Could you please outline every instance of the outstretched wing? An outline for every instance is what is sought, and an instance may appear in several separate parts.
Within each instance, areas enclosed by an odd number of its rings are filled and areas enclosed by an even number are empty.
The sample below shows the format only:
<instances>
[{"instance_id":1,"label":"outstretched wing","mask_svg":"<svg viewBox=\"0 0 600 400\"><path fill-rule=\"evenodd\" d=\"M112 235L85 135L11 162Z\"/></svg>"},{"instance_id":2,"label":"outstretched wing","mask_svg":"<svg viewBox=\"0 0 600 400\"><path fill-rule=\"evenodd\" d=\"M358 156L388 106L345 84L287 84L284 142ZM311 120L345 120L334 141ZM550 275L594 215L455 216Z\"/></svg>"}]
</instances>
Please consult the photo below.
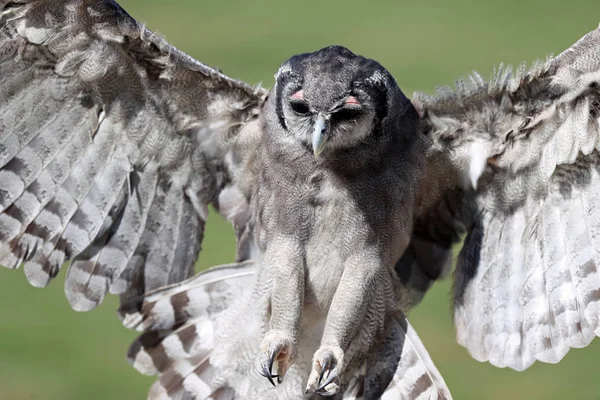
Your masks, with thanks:
<instances>
[{"instance_id":1,"label":"outstretched wing","mask_svg":"<svg viewBox=\"0 0 600 400\"><path fill-rule=\"evenodd\" d=\"M432 246L442 244L448 248L460 229L465 228L467 233L455 273L454 310L458 341L478 360L522 371L536 360L554 363L562 359L571 347L585 347L600 331L600 119L600 29L590 33L559 56L537 65L527 72L523 67L513 74L509 69L500 68L488 83L475 74L468 82L459 81L456 90L442 89L433 97L418 95L413 100L422 117L422 131L432 139L427 174L423 177L422 194L416 235Z\"/></svg>"},{"instance_id":2,"label":"outstretched wing","mask_svg":"<svg viewBox=\"0 0 600 400\"><path fill-rule=\"evenodd\" d=\"M66 261L72 261L66 279L66 294L74 310L90 310L101 302L107 290L131 299L147 291L189 277L198 254L209 202L224 203L228 217L237 224L240 235L244 234L245 199L231 179L233 164L244 157L231 155L240 131L253 131L265 92L234 80L192 59L144 28L112 0L2 0L0 8L0 264L13 269L23 264L27 279L35 286L46 286Z\"/></svg>"}]
</instances>

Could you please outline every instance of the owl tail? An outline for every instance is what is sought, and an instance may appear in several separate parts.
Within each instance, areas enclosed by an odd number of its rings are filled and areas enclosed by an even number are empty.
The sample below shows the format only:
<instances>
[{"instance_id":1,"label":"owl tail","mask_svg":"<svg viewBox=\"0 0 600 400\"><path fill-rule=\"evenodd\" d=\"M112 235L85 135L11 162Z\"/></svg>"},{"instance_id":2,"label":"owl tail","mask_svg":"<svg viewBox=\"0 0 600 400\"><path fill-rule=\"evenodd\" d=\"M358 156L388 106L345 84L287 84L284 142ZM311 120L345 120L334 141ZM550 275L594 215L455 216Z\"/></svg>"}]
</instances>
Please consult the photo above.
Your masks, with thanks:
<instances>
[{"instance_id":1,"label":"owl tail","mask_svg":"<svg viewBox=\"0 0 600 400\"><path fill-rule=\"evenodd\" d=\"M147 375L159 375L159 380L152 386L148 398L153 400L180 399L229 399L234 397L233 390L215 375L222 371L212 367L210 358L214 352L222 323L241 300L252 292L257 276L257 264L251 261L240 263L214 267L180 283L162 288L147 294L141 303L139 300L120 306L119 314L125 326L143 332L130 347L127 360L140 372Z\"/></svg>"}]
</instances>

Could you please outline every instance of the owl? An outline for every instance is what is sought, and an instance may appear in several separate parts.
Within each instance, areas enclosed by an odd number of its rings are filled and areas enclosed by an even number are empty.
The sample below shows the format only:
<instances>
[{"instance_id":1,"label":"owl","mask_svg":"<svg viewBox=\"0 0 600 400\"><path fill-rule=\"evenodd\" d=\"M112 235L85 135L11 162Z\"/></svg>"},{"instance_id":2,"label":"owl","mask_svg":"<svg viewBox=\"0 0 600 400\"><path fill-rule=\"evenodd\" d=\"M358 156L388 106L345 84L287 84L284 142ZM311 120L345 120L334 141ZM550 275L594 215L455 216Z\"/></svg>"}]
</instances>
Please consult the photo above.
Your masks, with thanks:
<instances>
[{"instance_id":1,"label":"owl","mask_svg":"<svg viewBox=\"0 0 600 400\"><path fill-rule=\"evenodd\" d=\"M293 56L278 68L272 90L241 83L187 56L141 25L112 0L33 0L0 2L0 264L12 269L22 266L31 285L45 287L67 262L65 293L73 310L88 311L100 304L108 292L121 296L119 314L125 326L143 331L129 350L128 358L139 372L160 376L150 391L150 399L288 399L330 397L341 399L451 399L451 393L406 316L435 281L448 275L453 246L464 238L454 277L453 309L458 341L478 360L521 371L538 361L557 363L572 347L585 347L599 333L600 299L599 248L595 243L600 227L600 199L592 188L599 180L600 30L593 31L557 57L514 71L500 67L488 81L476 74L432 96L418 94L409 100L383 65L339 45ZM211 204L235 227L237 242L236 262L192 276Z\"/></svg>"}]
</instances>

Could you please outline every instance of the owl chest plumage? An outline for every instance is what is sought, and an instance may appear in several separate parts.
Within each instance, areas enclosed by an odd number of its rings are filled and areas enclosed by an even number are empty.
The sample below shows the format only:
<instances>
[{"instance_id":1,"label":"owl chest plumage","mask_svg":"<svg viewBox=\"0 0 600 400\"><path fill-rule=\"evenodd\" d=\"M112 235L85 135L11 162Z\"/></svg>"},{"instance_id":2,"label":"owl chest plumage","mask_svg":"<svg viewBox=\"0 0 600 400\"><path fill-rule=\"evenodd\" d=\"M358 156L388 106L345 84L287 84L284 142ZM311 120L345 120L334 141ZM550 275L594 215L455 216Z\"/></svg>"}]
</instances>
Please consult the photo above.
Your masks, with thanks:
<instances>
[{"instance_id":1,"label":"owl chest plumage","mask_svg":"<svg viewBox=\"0 0 600 400\"><path fill-rule=\"evenodd\" d=\"M406 174L392 168L363 172L349 176L343 176L315 160L313 154L307 153L304 157L288 155L283 162L271 162L262 172L255 198L255 221L261 250L265 251L272 239L282 234L295 239L301 244L306 287L306 305L317 304L319 309L327 310L343 273L346 260L354 253L368 246L377 247L384 262L392 267L407 245L393 242L405 236L401 233L405 229L410 229L411 222L406 221L406 215L400 212L403 206L397 199L404 197L399 188L406 187Z\"/></svg>"}]
</instances>

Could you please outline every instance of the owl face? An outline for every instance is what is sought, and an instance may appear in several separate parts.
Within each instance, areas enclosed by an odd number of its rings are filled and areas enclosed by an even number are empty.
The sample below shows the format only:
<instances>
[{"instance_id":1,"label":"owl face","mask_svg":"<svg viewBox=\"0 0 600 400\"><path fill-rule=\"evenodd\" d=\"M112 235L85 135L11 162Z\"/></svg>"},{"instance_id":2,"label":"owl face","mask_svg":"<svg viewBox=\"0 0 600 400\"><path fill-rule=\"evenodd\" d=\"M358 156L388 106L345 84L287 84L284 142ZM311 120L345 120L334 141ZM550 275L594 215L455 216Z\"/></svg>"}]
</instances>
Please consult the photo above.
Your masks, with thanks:
<instances>
[{"instance_id":1,"label":"owl face","mask_svg":"<svg viewBox=\"0 0 600 400\"><path fill-rule=\"evenodd\" d=\"M294 56L283 64L276 75L275 97L278 120L285 132L312 149L316 156L331 154L338 149L352 147L368 141L371 135L377 134L382 121L387 113L388 89L390 82L396 85L387 71L375 61L359 56L340 46L331 46L315 52Z\"/></svg>"}]
</instances>

